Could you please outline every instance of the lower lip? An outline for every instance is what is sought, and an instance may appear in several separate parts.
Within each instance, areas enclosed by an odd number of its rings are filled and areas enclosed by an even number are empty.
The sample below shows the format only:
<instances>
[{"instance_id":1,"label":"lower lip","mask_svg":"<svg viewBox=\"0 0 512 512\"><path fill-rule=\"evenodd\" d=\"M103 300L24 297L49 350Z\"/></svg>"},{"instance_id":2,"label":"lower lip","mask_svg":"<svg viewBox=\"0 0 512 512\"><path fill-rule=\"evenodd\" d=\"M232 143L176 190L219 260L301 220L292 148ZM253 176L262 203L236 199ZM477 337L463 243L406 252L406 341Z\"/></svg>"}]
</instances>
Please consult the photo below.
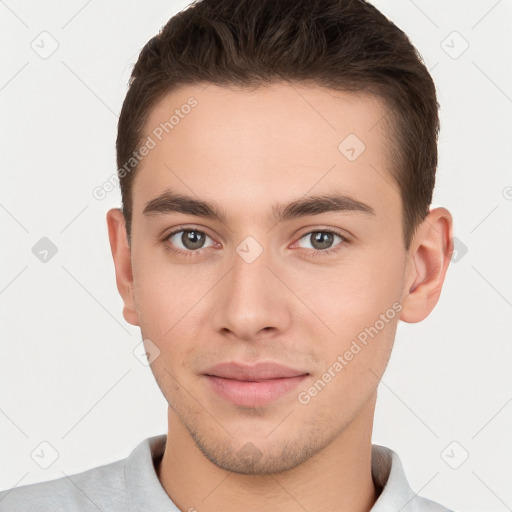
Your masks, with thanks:
<instances>
[{"instance_id":1,"label":"lower lip","mask_svg":"<svg viewBox=\"0 0 512 512\"><path fill-rule=\"evenodd\" d=\"M306 379L308 375L303 375L287 378L281 378L256 382L252 381L242 381L206 375L206 379L215 392L223 398L236 405L246 407L261 407L268 404L277 399L286 395Z\"/></svg>"}]
</instances>

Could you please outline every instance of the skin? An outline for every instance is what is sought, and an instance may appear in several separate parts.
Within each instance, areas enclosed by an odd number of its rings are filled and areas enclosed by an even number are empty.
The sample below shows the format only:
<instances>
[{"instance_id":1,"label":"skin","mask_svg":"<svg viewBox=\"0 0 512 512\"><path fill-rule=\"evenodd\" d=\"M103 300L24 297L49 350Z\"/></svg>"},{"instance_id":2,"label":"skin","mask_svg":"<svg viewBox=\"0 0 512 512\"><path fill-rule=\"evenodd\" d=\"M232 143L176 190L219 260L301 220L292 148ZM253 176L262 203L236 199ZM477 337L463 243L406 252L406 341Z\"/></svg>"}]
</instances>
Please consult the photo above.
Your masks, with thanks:
<instances>
[{"instance_id":1,"label":"skin","mask_svg":"<svg viewBox=\"0 0 512 512\"><path fill-rule=\"evenodd\" d=\"M390 357L398 321L418 322L427 317L437 303L452 252L452 217L445 208L434 208L416 231L409 250L405 249L402 232L402 204L398 187L389 173L383 103L371 96L342 93L322 88L279 83L251 90L229 87L189 85L172 92L154 107L146 124L146 136L193 95L199 104L142 160L133 184L132 246L128 246L122 212L115 207L106 214L118 288L124 302L123 316L129 323L140 327L143 338L148 339L161 351L150 367L168 403L168 435L165 453L156 471L165 490L181 510L218 511L314 511L369 511L379 494L371 478L371 437L378 384ZM247 362L274 361L309 373L305 381L290 393L262 407L239 407L223 399L212 390L202 374L209 366L226 361ZM269 217L273 205L335 191L371 206L375 214L356 211L333 211L276 222ZM146 216L142 213L147 203L169 188L178 193L218 204L228 216L225 222L179 213ZM402 308L307 405L299 402L298 393L306 391L347 351L358 334L378 320L396 302ZM191 253L195 250L180 244L181 234L165 241L164 237L182 226L207 233L202 253L178 255L165 250L166 244ZM318 248L310 234L324 229L338 230L346 239L333 237L330 248L338 248L336 253L311 255ZM357 160L349 161L337 147L352 132L367 146ZM264 250L252 263L246 262L235 250L248 235L254 238Z\"/></svg>"}]
</instances>

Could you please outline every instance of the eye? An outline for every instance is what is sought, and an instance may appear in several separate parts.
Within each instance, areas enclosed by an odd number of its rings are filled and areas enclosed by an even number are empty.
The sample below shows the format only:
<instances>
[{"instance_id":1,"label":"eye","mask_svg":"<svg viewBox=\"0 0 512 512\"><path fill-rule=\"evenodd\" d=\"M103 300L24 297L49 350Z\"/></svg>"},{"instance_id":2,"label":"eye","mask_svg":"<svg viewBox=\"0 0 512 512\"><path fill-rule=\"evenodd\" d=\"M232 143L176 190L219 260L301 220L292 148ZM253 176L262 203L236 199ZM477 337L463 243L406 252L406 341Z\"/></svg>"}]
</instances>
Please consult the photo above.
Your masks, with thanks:
<instances>
[{"instance_id":1,"label":"eye","mask_svg":"<svg viewBox=\"0 0 512 512\"><path fill-rule=\"evenodd\" d=\"M166 236L165 240L168 241L176 252L197 252L202 249L212 246L215 244L211 238L203 232L196 229L189 228L191 229L181 229L173 232ZM211 243L209 245L205 245L208 239Z\"/></svg>"},{"instance_id":2,"label":"eye","mask_svg":"<svg viewBox=\"0 0 512 512\"><path fill-rule=\"evenodd\" d=\"M298 243L299 247L313 249L313 254L324 254L334 252L340 250L339 245L346 241L345 237L336 231L328 230L318 230L307 233L299 239ZM306 246L300 243L304 240L306 241ZM337 238L339 243L335 243Z\"/></svg>"}]
</instances>

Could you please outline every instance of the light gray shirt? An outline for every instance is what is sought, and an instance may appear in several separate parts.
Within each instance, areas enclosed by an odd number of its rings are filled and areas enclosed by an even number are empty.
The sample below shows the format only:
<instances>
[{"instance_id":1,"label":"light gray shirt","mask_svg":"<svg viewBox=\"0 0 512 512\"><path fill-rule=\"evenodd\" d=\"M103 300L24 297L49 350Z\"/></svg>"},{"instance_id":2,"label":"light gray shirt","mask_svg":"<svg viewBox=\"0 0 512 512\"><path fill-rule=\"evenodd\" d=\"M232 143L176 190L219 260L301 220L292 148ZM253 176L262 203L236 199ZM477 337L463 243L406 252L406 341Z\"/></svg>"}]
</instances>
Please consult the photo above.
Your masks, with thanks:
<instances>
[{"instance_id":1,"label":"light gray shirt","mask_svg":"<svg viewBox=\"0 0 512 512\"><path fill-rule=\"evenodd\" d=\"M166 493L159 480L155 468L155 463L160 460L164 452L167 434L149 437L137 445L128 457L122 460L90 469L80 473L44 482L22 486L0 492L0 512L99 512L127 511L132 512L180 512ZM420 497L413 492L406 479L400 459L394 451L380 445L372 445L372 474L374 482L382 488L382 492L370 512L453 512L448 509L430 500Z\"/></svg>"}]
</instances>

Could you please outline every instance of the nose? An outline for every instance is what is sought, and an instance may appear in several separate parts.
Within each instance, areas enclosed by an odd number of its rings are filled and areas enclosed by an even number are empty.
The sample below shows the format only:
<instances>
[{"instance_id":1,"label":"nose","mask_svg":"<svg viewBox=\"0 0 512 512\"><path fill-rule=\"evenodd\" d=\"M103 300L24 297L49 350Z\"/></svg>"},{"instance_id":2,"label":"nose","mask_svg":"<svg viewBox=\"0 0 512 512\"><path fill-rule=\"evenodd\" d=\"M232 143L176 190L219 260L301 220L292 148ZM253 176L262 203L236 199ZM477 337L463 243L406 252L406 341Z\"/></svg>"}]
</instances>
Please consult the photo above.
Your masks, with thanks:
<instances>
[{"instance_id":1,"label":"nose","mask_svg":"<svg viewBox=\"0 0 512 512\"><path fill-rule=\"evenodd\" d=\"M273 261L270 253L264 250L256 259L246 258L243 252L234 254L232 268L216 289L216 307L213 318L214 326L217 332L230 333L236 339L247 341L255 341L260 338L275 336L284 333L290 326L292 321L293 297L289 290L283 283L286 279L282 268Z\"/></svg>"}]
</instances>

